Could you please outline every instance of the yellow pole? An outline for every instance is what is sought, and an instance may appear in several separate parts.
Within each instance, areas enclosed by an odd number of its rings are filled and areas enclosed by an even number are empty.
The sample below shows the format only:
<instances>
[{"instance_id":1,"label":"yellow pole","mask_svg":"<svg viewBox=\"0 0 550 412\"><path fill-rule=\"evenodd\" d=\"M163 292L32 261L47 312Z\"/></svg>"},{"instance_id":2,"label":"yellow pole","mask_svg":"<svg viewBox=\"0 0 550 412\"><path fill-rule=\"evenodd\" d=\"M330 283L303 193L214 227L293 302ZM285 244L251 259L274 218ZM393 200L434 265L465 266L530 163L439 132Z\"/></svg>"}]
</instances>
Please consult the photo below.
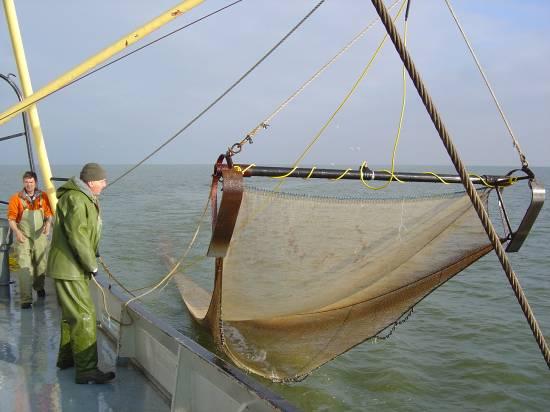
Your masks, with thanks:
<instances>
[{"instance_id":1,"label":"yellow pole","mask_svg":"<svg viewBox=\"0 0 550 412\"><path fill-rule=\"evenodd\" d=\"M19 103L10 107L0 115L0 125L4 123L18 114L23 110L27 110L29 106L39 101L64 86L68 84L99 64L105 61L117 53L169 22L203 2L205 0L188 0L180 3L131 33L123 37L119 40L53 81Z\"/></svg>"},{"instance_id":2,"label":"yellow pole","mask_svg":"<svg viewBox=\"0 0 550 412\"><path fill-rule=\"evenodd\" d=\"M26 98L34 93L33 91L23 45L15 7L13 0L4 0L4 8L19 76L22 88L23 96ZM42 187L46 192L50 201L51 206L55 211L57 200L54 186L50 179L52 175L46 149L44 142L37 108L35 104L31 104L28 108L28 112L36 154L38 159L42 182Z\"/></svg>"}]
</instances>

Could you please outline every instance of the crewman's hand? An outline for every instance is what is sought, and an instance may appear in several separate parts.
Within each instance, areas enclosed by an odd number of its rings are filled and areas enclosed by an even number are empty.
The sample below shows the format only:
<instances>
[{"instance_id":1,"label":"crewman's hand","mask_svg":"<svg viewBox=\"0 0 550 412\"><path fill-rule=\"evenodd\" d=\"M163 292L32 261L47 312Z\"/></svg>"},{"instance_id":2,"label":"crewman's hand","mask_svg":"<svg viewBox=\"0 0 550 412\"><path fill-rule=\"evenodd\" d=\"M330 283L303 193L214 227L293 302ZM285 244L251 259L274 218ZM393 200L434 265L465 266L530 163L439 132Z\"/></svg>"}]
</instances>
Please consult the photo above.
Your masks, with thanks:
<instances>
[{"instance_id":1,"label":"crewman's hand","mask_svg":"<svg viewBox=\"0 0 550 412\"><path fill-rule=\"evenodd\" d=\"M22 243L24 243L26 239L25 235L19 230L16 230L15 233L17 242Z\"/></svg>"},{"instance_id":2,"label":"crewman's hand","mask_svg":"<svg viewBox=\"0 0 550 412\"><path fill-rule=\"evenodd\" d=\"M95 271L90 272L91 276L96 277L96 276L98 273L98 269L93 270Z\"/></svg>"},{"instance_id":3,"label":"crewman's hand","mask_svg":"<svg viewBox=\"0 0 550 412\"><path fill-rule=\"evenodd\" d=\"M43 227L42 232L45 236L48 236L50 232L50 226L51 228L50 221L48 220L44 223Z\"/></svg>"}]
</instances>

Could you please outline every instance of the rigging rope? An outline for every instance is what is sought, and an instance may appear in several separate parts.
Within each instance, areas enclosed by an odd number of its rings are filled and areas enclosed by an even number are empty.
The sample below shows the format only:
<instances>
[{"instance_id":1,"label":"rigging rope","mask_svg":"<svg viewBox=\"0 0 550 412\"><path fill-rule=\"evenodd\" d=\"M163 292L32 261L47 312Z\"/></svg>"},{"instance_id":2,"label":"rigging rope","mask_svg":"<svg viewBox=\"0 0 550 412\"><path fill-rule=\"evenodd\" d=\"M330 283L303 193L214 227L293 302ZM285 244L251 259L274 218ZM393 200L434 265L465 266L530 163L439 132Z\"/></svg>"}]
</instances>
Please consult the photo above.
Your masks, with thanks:
<instances>
[{"instance_id":1,"label":"rigging rope","mask_svg":"<svg viewBox=\"0 0 550 412\"><path fill-rule=\"evenodd\" d=\"M294 163L292 168L296 168L318 140L339 112L347 102L356 90L368 72L374 61L388 38L388 34L386 33L369 61L363 70L360 75L344 98L333 113L329 117L328 119ZM402 3L395 17L396 21L401 14L406 4L406 0L402 2Z\"/></svg>"},{"instance_id":2,"label":"rigging rope","mask_svg":"<svg viewBox=\"0 0 550 412\"><path fill-rule=\"evenodd\" d=\"M519 155L522 166L528 168L528 162L516 138L509 122L485 73L474 51L472 46L455 13L450 3L450 0L445 0L448 8L459 30L460 31L482 77L490 93L504 123L512 139L514 148L515 148Z\"/></svg>"},{"instance_id":3,"label":"rigging rope","mask_svg":"<svg viewBox=\"0 0 550 412\"><path fill-rule=\"evenodd\" d=\"M243 140L233 145L229 150L230 155L239 153L243 145L249 142L252 142L252 138L260 131L263 129L267 129L273 119L310 85L314 81L329 67L355 44L360 39L380 20L374 19L360 32L319 69L272 112L272 113L249 132L248 132ZM389 6L389 10L393 9L401 0L396 0Z\"/></svg>"},{"instance_id":4,"label":"rigging rope","mask_svg":"<svg viewBox=\"0 0 550 412\"><path fill-rule=\"evenodd\" d=\"M407 91L406 86L406 70L403 64L402 73L402 83L403 87L402 98L402 102L400 116L391 159L391 171L387 172L390 174L390 179L382 185L377 187L368 184L363 178L362 170L366 162L363 162L361 169L361 182L368 188L374 190L380 190L386 188L392 182L394 178L401 183L403 183L394 175L395 169L395 160L403 123L406 104ZM405 47L407 43L408 21L408 17L410 4L410 0L408 0L404 24L404 41Z\"/></svg>"},{"instance_id":5,"label":"rigging rope","mask_svg":"<svg viewBox=\"0 0 550 412\"><path fill-rule=\"evenodd\" d=\"M140 299L153 292L162 286L162 287L166 286L169 280L173 277L177 270L183 263L196 241L202 224L210 203L210 197L209 195L193 235L182 257L178 260L170 271L158 282L150 286L150 289L141 294L136 295L130 290L125 287L112 273L107 266L102 257L99 258L100 264L112 280L127 293L133 297L124 303L123 307L123 311L127 309L128 305L135 300ZM124 323L111 316L108 310L106 298L104 290L93 276L93 279L103 296L104 307L109 321L113 320L114 321L122 326L128 326L132 324L133 320L127 311L131 323ZM196 262L189 264L186 268L192 267ZM135 289L135 291L144 289L149 287ZM111 287L109 284L109 290Z\"/></svg>"},{"instance_id":6,"label":"rigging rope","mask_svg":"<svg viewBox=\"0 0 550 412\"><path fill-rule=\"evenodd\" d=\"M291 175L298 167L299 164L319 139L324 132L339 112L351 97L368 72L374 61L383 47L388 36L386 32L375 51L357 79L344 98L335 110L310 142L298 158L293 164L291 171L281 176L273 176L274 179L281 179L272 190L276 192L279 191L284 182L284 179ZM395 17L396 21L398 19L407 3L407 0L403 0L399 9ZM262 213L267 206L267 202L264 207L257 210L254 214Z\"/></svg>"},{"instance_id":7,"label":"rigging rope","mask_svg":"<svg viewBox=\"0 0 550 412\"><path fill-rule=\"evenodd\" d=\"M108 187L109 187L118 182L157 153L192 125L227 95L264 61L283 43L325 2L325 0L321 0L280 40L261 58L236 81L211 103L183 127L163 143L156 149L135 165L114 180Z\"/></svg>"},{"instance_id":8,"label":"rigging rope","mask_svg":"<svg viewBox=\"0 0 550 412\"><path fill-rule=\"evenodd\" d=\"M140 299L145 296L151 293L160 287L166 284L174 275L176 271L186 258L189 252L193 246L195 242L200 231L201 226L203 222L210 203L210 195L208 198L203 209L202 213L197 226L191 240L188 245L184 253L180 259L176 263L172 269L153 287L149 290L139 295L135 296L130 299L123 305L125 309L129 304L135 300Z\"/></svg>"},{"instance_id":9,"label":"rigging rope","mask_svg":"<svg viewBox=\"0 0 550 412\"><path fill-rule=\"evenodd\" d=\"M169 143L190 126L223 98L268 57L291 35L323 4L325 0L321 0L312 10L273 47L256 63L243 75L213 102L174 135L153 152L140 162L117 178L108 187L119 181L138 167ZM133 301L141 298L151 293L163 285L166 285L186 257L189 251L193 245L200 230L200 227L208 206L208 201L193 237L188 246L183 256L163 278L149 290L139 295L135 295L121 284L109 270L102 258L100 261L103 267L109 275L115 282L132 296L124 305L125 308ZM239 2L237 1L225 7L226 8ZM205 15L202 19L209 17Z\"/></svg>"},{"instance_id":10,"label":"rigging rope","mask_svg":"<svg viewBox=\"0 0 550 412\"><path fill-rule=\"evenodd\" d=\"M25 110L30 106L47 97L52 95L77 82L119 61L159 41L195 24L232 6L244 0L237 0L232 3L197 19L156 39L146 44L103 65L73 80L44 96L35 102L23 106L21 110ZM1 120L11 116L14 112L10 112L0 119Z\"/></svg>"},{"instance_id":11,"label":"rigging rope","mask_svg":"<svg viewBox=\"0 0 550 412\"><path fill-rule=\"evenodd\" d=\"M195 20L166 34L139 47L97 68L76 79L62 88L66 87L71 84L81 80L127 57L144 49L149 46L154 44L174 34L195 24L231 7L244 0L236 0L236 1L218 9Z\"/></svg>"},{"instance_id":12,"label":"rigging rope","mask_svg":"<svg viewBox=\"0 0 550 412\"><path fill-rule=\"evenodd\" d=\"M401 39L388 11L381 0L371 0L384 25L414 84L451 159L457 171L488 236L493 246L498 258L526 318L543 356L550 369L550 350L521 286L502 244L482 202L469 178L466 169L448 132L410 56Z\"/></svg>"},{"instance_id":13,"label":"rigging rope","mask_svg":"<svg viewBox=\"0 0 550 412\"><path fill-rule=\"evenodd\" d=\"M109 278L110 279L114 281L119 287L127 293L132 296L134 296L133 291L127 288L117 279L115 275L113 275L109 268L102 257L99 257L98 259L102 267L107 274ZM109 285L110 289L111 285Z\"/></svg>"}]
</instances>

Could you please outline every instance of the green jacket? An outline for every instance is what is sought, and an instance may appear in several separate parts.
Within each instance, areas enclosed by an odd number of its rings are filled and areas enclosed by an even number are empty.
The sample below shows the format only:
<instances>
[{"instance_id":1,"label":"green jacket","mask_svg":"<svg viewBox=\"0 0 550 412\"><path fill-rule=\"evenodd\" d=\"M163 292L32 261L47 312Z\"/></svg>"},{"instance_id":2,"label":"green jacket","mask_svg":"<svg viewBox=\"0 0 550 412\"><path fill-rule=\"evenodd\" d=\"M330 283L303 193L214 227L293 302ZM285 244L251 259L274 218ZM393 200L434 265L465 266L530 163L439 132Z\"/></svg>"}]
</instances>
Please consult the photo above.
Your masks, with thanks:
<instances>
[{"instance_id":1,"label":"green jacket","mask_svg":"<svg viewBox=\"0 0 550 412\"><path fill-rule=\"evenodd\" d=\"M46 273L50 278L69 280L81 280L91 272L98 268L96 256L98 249L101 232L101 220L98 201L84 182L74 176L57 190L58 201L51 245L49 253Z\"/></svg>"}]
</instances>

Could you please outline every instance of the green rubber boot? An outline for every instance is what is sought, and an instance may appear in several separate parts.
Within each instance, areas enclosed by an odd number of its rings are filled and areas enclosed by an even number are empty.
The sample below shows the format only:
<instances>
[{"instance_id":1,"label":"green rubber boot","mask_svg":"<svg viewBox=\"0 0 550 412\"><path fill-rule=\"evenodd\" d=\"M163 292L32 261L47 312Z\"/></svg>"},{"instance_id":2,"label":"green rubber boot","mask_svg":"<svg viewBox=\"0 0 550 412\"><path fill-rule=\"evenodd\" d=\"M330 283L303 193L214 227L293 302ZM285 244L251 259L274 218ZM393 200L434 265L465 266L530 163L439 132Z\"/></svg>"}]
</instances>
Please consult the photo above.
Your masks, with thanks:
<instances>
[{"instance_id":1,"label":"green rubber boot","mask_svg":"<svg viewBox=\"0 0 550 412\"><path fill-rule=\"evenodd\" d=\"M57 360L56 366L61 370L69 368L74 366L74 361L73 357L71 344L67 343L63 344L63 338L62 338Z\"/></svg>"}]
</instances>

